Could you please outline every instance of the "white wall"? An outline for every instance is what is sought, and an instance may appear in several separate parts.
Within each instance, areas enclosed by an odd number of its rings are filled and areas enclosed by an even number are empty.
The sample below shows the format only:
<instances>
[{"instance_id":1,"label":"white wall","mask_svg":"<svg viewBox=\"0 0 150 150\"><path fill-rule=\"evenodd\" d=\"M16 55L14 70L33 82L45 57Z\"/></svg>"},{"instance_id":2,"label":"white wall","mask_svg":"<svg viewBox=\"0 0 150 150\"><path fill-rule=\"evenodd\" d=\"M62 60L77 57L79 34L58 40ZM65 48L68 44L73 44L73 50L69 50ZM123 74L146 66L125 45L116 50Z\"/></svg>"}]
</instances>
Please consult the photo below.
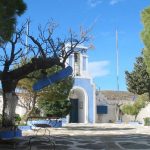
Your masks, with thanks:
<instances>
[{"instance_id":1,"label":"white wall","mask_svg":"<svg viewBox=\"0 0 150 150\"><path fill-rule=\"evenodd\" d=\"M3 99L1 94L0 96L0 114L2 114L3 104Z\"/></svg>"},{"instance_id":2,"label":"white wall","mask_svg":"<svg viewBox=\"0 0 150 150\"><path fill-rule=\"evenodd\" d=\"M111 122L109 121L116 122L118 119L118 109L116 105L119 104L119 105L132 103L134 102L126 100L122 100L106 99L108 98L104 95L100 93L97 93L96 98L97 98L96 101L96 105L103 105L107 106L108 111L107 114L97 114L97 111L96 114L96 122L99 123L106 123ZM134 117L132 116L125 115L123 116L122 117L123 122L127 122L135 120L134 119Z\"/></svg>"},{"instance_id":3,"label":"white wall","mask_svg":"<svg viewBox=\"0 0 150 150\"><path fill-rule=\"evenodd\" d=\"M85 96L84 92L80 89L78 88L74 88L73 91L73 95L72 93L71 98L76 99L78 99L78 122L81 123L85 123Z\"/></svg>"},{"instance_id":4,"label":"white wall","mask_svg":"<svg viewBox=\"0 0 150 150\"><path fill-rule=\"evenodd\" d=\"M140 123L144 123L144 118L149 117L150 117L150 103L148 104L147 105L145 108L142 108L137 117L137 121L142 122Z\"/></svg>"},{"instance_id":5,"label":"white wall","mask_svg":"<svg viewBox=\"0 0 150 150\"><path fill-rule=\"evenodd\" d=\"M78 95L77 93L79 101L78 104L78 118L79 116L78 120L79 118L79 123L84 123L85 119L85 98L84 93L80 91L79 93L78 91Z\"/></svg>"},{"instance_id":6,"label":"white wall","mask_svg":"<svg viewBox=\"0 0 150 150\"><path fill-rule=\"evenodd\" d=\"M122 116L122 120L124 123L128 123L128 122L136 120L135 119L135 117L131 115L126 115L126 114Z\"/></svg>"},{"instance_id":7,"label":"white wall","mask_svg":"<svg viewBox=\"0 0 150 150\"><path fill-rule=\"evenodd\" d=\"M116 107L113 105L107 105L108 113L106 114L99 114L95 115L97 116L96 122L99 123L106 123L111 122L109 121L115 122L116 119L115 112Z\"/></svg>"},{"instance_id":8,"label":"white wall","mask_svg":"<svg viewBox=\"0 0 150 150\"><path fill-rule=\"evenodd\" d=\"M23 108L19 106L17 106L16 109L16 114L20 114L18 115L23 116L26 112L27 111ZM0 96L0 114L2 114L3 104L3 99L1 94Z\"/></svg>"}]
</instances>

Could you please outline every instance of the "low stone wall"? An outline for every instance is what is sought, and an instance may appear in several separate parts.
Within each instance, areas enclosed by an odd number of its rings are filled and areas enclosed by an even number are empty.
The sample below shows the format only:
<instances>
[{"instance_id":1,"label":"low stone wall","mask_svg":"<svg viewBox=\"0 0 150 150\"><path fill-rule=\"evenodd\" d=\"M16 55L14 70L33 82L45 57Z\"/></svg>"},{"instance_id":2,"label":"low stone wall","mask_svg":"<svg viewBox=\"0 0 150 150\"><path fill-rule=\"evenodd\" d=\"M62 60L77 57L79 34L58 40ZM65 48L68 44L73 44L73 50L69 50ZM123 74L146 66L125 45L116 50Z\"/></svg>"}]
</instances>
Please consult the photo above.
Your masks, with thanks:
<instances>
[{"instance_id":1,"label":"low stone wall","mask_svg":"<svg viewBox=\"0 0 150 150\"><path fill-rule=\"evenodd\" d=\"M7 130L0 131L0 139L10 139L16 137L21 137L22 135L22 131L18 129L19 130L9 130L5 129Z\"/></svg>"},{"instance_id":2,"label":"low stone wall","mask_svg":"<svg viewBox=\"0 0 150 150\"><path fill-rule=\"evenodd\" d=\"M18 126L18 130L19 129L23 131L31 130L31 126L27 126L29 125L25 126Z\"/></svg>"},{"instance_id":3,"label":"low stone wall","mask_svg":"<svg viewBox=\"0 0 150 150\"><path fill-rule=\"evenodd\" d=\"M51 121L47 120L34 120L30 121L27 121L27 125L32 126L30 127L34 127L34 124L47 124L51 126L52 127L57 128L62 127L62 120L49 120Z\"/></svg>"}]
</instances>

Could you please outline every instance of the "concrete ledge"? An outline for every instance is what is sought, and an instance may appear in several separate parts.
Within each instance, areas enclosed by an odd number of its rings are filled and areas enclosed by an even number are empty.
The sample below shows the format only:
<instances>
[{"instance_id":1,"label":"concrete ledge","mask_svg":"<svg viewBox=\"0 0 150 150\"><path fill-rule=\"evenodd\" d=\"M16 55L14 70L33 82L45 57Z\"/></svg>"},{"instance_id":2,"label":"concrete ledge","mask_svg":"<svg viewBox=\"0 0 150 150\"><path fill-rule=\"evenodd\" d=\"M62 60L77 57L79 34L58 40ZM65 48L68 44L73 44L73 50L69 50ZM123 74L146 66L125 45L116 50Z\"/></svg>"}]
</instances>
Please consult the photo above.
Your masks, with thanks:
<instances>
[{"instance_id":1,"label":"concrete ledge","mask_svg":"<svg viewBox=\"0 0 150 150\"><path fill-rule=\"evenodd\" d=\"M21 137L22 135L22 131L18 129L16 130L10 130L0 131L0 138L3 139L10 139L16 137Z\"/></svg>"},{"instance_id":2,"label":"concrete ledge","mask_svg":"<svg viewBox=\"0 0 150 150\"><path fill-rule=\"evenodd\" d=\"M19 129L23 131L31 130L31 126L27 126L29 125L25 126L18 126L18 130Z\"/></svg>"},{"instance_id":3,"label":"concrete ledge","mask_svg":"<svg viewBox=\"0 0 150 150\"><path fill-rule=\"evenodd\" d=\"M52 121L46 120L34 120L30 121L27 121L27 125L31 126L32 128L34 125L35 124L47 124L51 126L52 127L57 128L62 127L62 120L50 120Z\"/></svg>"}]
</instances>

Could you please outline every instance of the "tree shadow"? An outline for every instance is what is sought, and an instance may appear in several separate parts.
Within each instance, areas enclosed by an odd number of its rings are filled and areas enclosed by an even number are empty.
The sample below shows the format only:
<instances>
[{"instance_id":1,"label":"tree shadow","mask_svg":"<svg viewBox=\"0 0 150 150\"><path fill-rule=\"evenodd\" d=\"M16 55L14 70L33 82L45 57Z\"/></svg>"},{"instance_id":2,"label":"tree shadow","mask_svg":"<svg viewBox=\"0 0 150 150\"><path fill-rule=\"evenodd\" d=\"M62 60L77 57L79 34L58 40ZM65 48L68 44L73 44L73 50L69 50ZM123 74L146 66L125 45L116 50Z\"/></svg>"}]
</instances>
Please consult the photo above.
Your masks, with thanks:
<instances>
[{"instance_id":1,"label":"tree shadow","mask_svg":"<svg viewBox=\"0 0 150 150\"><path fill-rule=\"evenodd\" d=\"M117 130L115 131L120 130L131 130L135 128L129 128L131 127L127 128L121 128L123 127L119 128L117 127L113 128L109 127L111 128L106 127L108 128L100 127L88 127L82 126L84 127L81 126L79 127L63 127L64 129L69 130L76 131L74 130L88 131L109 131L113 130L111 131Z\"/></svg>"},{"instance_id":2,"label":"tree shadow","mask_svg":"<svg viewBox=\"0 0 150 150\"><path fill-rule=\"evenodd\" d=\"M72 136L64 135L57 135L56 138L56 149L64 149L68 150L72 149L75 150L82 149L95 150L95 149L99 150L103 149L108 150L116 150L129 149L127 150L138 149L142 150L146 149L149 150L150 148L150 135L144 134L137 134L119 135L108 135L110 134L104 135L87 135L81 134L79 135L70 135Z\"/></svg>"}]
</instances>

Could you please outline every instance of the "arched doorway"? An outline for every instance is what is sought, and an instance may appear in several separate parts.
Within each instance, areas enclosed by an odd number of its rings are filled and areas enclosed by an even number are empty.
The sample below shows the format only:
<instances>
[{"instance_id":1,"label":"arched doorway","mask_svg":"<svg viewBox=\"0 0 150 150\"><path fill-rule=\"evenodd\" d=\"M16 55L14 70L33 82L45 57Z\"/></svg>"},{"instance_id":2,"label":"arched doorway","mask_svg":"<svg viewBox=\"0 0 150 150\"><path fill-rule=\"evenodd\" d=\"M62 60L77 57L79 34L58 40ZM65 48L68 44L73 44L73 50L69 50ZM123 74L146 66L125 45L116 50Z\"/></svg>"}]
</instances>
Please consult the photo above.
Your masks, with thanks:
<instances>
[{"instance_id":1,"label":"arched doorway","mask_svg":"<svg viewBox=\"0 0 150 150\"><path fill-rule=\"evenodd\" d=\"M71 111L69 117L69 122L72 123L87 123L88 121L88 100L87 93L83 88L79 87L75 87L71 90L70 95L69 99L70 97L71 107L72 105Z\"/></svg>"}]
</instances>

